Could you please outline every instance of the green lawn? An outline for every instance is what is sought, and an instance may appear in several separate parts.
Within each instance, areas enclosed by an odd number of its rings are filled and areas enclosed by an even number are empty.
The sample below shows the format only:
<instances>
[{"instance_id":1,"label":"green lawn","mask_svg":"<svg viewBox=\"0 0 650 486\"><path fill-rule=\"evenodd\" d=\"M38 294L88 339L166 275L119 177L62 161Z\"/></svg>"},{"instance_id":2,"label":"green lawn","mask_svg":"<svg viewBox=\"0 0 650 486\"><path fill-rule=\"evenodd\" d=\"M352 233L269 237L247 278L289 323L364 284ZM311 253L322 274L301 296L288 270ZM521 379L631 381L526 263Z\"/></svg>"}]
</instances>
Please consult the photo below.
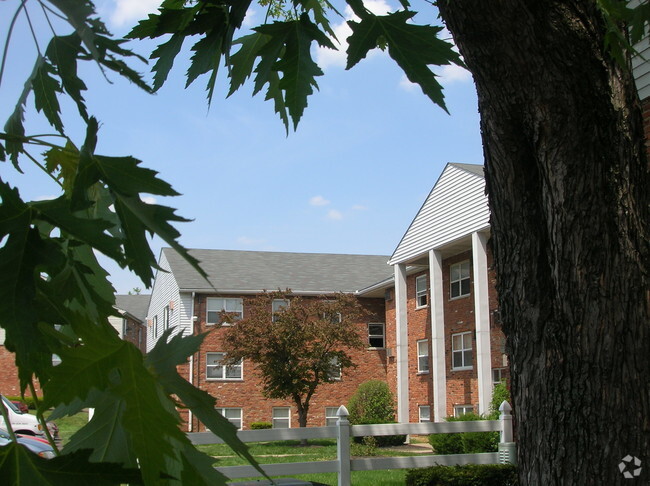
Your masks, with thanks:
<instances>
[{"instance_id":1,"label":"green lawn","mask_svg":"<svg viewBox=\"0 0 650 486\"><path fill-rule=\"evenodd\" d=\"M254 443L248 444L252 454L260 463L265 464L334 460L337 454L336 447L336 441L331 439L310 440L308 446L301 446L298 441L281 441L265 443ZM381 471L358 471L352 472L352 483L356 486L384 486L403 485L407 470L383 470ZM227 446L223 444L197 446L198 449L215 458L214 466L246 465L246 461L242 460ZM55 420L63 444L67 443L72 435L88 421L88 415L86 411L70 417L66 417ZM365 456L369 455L386 456L399 456L418 455L408 452L400 452L381 449L369 450L357 445L352 444L352 456ZM319 473L321 474L293 475L291 477L335 486L337 482L337 475L333 473ZM245 481L237 479L232 481Z\"/></svg>"},{"instance_id":2,"label":"green lawn","mask_svg":"<svg viewBox=\"0 0 650 486\"><path fill-rule=\"evenodd\" d=\"M298 441L285 441L265 443L253 443L248 445L252 454L261 464L270 464L335 460L337 453L335 440L320 439L322 440L311 440L308 446L300 446ZM403 485L407 470L383 470L381 471L358 471L352 472L352 483L356 486L380 486ZM198 449L215 458L214 465L218 467L247 464L224 444L199 446ZM320 474L291 475L291 477L332 485L337 485L337 475L333 473L318 473ZM382 456L406 456L417 454L380 449L376 449L373 455ZM353 446L352 455L367 455L368 449L357 448ZM244 481L247 479L239 479L233 481Z\"/></svg>"}]
</instances>

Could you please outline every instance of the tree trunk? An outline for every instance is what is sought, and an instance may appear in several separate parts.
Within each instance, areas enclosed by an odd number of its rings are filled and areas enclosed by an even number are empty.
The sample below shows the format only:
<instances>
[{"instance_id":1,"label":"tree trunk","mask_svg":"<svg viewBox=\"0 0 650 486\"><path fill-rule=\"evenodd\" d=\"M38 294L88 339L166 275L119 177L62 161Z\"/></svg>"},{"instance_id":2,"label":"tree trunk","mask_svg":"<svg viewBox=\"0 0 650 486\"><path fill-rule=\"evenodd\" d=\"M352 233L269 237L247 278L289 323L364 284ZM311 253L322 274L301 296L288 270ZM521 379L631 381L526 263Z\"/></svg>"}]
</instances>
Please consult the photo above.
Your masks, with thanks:
<instances>
[{"instance_id":1,"label":"tree trunk","mask_svg":"<svg viewBox=\"0 0 650 486\"><path fill-rule=\"evenodd\" d=\"M298 417L298 421L299 427L304 428L302 427L307 427L307 422L309 406L309 403L303 403L299 395L294 395L294 402L297 407ZM308 439L301 439L300 444L302 446L308 446Z\"/></svg>"},{"instance_id":2,"label":"tree trunk","mask_svg":"<svg viewBox=\"0 0 650 486\"><path fill-rule=\"evenodd\" d=\"M625 471L618 470L622 459L630 454L642 460L642 472L636 483L646 483L650 477L650 324L648 269L649 255L648 237L650 180L639 104L631 75L604 54L604 23L594 0L454 0L438 2L440 12L472 73L477 86L491 217L492 245L495 260L500 310L510 358L521 482L530 485L622 484L625 472L634 472L635 465L624 463Z\"/></svg>"}]
</instances>

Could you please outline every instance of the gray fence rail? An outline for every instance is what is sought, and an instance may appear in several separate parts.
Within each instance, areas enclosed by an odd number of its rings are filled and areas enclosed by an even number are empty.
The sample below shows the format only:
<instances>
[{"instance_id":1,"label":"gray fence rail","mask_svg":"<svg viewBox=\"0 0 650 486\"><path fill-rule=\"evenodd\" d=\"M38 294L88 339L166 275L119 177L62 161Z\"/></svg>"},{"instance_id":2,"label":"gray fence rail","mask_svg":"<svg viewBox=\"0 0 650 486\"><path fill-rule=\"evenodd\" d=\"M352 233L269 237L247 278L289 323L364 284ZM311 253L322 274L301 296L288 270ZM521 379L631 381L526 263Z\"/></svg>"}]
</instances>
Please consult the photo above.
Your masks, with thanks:
<instances>
[{"instance_id":1,"label":"gray fence rail","mask_svg":"<svg viewBox=\"0 0 650 486\"><path fill-rule=\"evenodd\" d=\"M487 421L446 422L405 424L350 425L348 419L348 410L342 405L337 412L338 420L336 426L309 428L246 430L236 433L242 442L268 442L272 441L329 438L337 439L337 460L275 464L262 464L261 467L268 476L320 473L338 473L338 486L350 486L351 471L380 470L427 467L438 464L447 465L516 463L516 450L513 441L511 407L507 402L503 402L500 408L501 414L499 420ZM426 435L438 433L483 432L500 431L499 453L462 454L450 455L426 455L403 457L352 459L350 455L350 438L360 436L405 435ZM217 467L219 471L231 479L259 476L259 472L250 465L240 466ZM210 432L187 434L193 444L199 445L223 443L222 439Z\"/></svg>"}]
</instances>

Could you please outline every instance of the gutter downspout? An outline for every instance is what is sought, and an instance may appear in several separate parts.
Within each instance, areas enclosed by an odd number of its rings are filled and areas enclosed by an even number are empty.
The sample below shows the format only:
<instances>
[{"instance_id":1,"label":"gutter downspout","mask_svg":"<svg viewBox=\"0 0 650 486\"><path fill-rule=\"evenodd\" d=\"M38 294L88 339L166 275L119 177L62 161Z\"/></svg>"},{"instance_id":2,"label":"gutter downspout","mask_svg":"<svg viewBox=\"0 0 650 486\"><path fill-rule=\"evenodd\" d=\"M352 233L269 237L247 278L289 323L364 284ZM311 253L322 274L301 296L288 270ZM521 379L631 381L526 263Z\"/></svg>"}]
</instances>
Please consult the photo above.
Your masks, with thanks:
<instances>
[{"instance_id":1,"label":"gutter downspout","mask_svg":"<svg viewBox=\"0 0 650 486\"><path fill-rule=\"evenodd\" d=\"M191 292L191 301L190 324L190 336L194 336L194 310L195 292ZM193 374L194 354L191 354L189 362L189 383L193 385ZM188 432L192 432L193 428L193 414L190 408L188 416Z\"/></svg>"}]
</instances>

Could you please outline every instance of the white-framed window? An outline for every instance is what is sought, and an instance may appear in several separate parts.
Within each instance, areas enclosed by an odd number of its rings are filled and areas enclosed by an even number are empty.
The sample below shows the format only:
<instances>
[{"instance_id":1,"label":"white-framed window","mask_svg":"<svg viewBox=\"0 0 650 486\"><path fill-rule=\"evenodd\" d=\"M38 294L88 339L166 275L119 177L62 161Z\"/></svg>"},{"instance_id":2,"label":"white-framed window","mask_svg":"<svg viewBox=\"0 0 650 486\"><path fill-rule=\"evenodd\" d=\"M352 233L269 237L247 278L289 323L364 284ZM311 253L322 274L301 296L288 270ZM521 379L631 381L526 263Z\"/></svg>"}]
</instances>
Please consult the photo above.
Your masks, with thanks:
<instances>
[{"instance_id":1,"label":"white-framed window","mask_svg":"<svg viewBox=\"0 0 650 486\"><path fill-rule=\"evenodd\" d=\"M291 415L291 411L290 407L273 407L272 412L272 428L291 428L290 421Z\"/></svg>"},{"instance_id":2,"label":"white-framed window","mask_svg":"<svg viewBox=\"0 0 650 486\"><path fill-rule=\"evenodd\" d=\"M452 368L456 370L468 369L472 369L473 365L472 344L472 332L470 331L452 335Z\"/></svg>"},{"instance_id":3,"label":"white-framed window","mask_svg":"<svg viewBox=\"0 0 650 486\"><path fill-rule=\"evenodd\" d=\"M467 414L475 412L474 411L474 406L472 405L457 405L455 406L454 407L454 417L460 417Z\"/></svg>"},{"instance_id":4,"label":"white-framed window","mask_svg":"<svg viewBox=\"0 0 650 486\"><path fill-rule=\"evenodd\" d=\"M428 340L417 340L418 365L418 373L429 373L429 351Z\"/></svg>"},{"instance_id":5,"label":"white-framed window","mask_svg":"<svg viewBox=\"0 0 650 486\"><path fill-rule=\"evenodd\" d=\"M223 362L226 354L221 352L208 352L206 355L206 379L211 380L243 380L243 365L241 359L238 364L228 365L224 365Z\"/></svg>"},{"instance_id":6,"label":"white-framed window","mask_svg":"<svg viewBox=\"0 0 650 486\"><path fill-rule=\"evenodd\" d=\"M280 312L283 309L287 308L289 305L289 301L285 299L273 299L272 304L272 321L275 322L276 318L276 314Z\"/></svg>"},{"instance_id":7,"label":"white-framed window","mask_svg":"<svg viewBox=\"0 0 650 486\"><path fill-rule=\"evenodd\" d=\"M219 413L225 418L239 430L243 429L242 428L242 408L228 407L216 407L215 410Z\"/></svg>"},{"instance_id":8,"label":"white-framed window","mask_svg":"<svg viewBox=\"0 0 650 486\"><path fill-rule=\"evenodd\" d=\"M154 335L157 339L158 336L158 322L157 315L156 315L153 317L153 321Z\"/></svg>"},{"instance_id":9,"label":"white-framed window","mask_svg":"<svg viewBox=\"0 0 650 486\"><path fill-rule=\"evenodd\" d=\"M426 307L428 303L427 282L427 274L416 277L416 308Z\"/></svg>"},{"instance_id":10,"label":"white-framed window","mask_svg":"<svg viewBox=\"0 0 650 486\"><path fill-rule=\"evenodd\" d=\"M495 368L493 369L492 370L492 377L493 385L495 386L499 384L506 379L505 378L504 374L505 370L504 368Z\"/></svg>"},{"instance_id":11,"label":"white-framed window","mask_svg":"<svg viewBox=\"0 0 650 486\"><path fill-rule=\"evenodd\" d=\"M419 422L421 423L425 423L430 422L430 405L426 405L422 406L422 405L418 407L419 413Z\"/></svg>"},{"instance_id":12,"label":"white-framed window","mask_svg":"<svg viewBox=\"0 0 650 486\"><path fill-rule=\"evenodd\" d=\"M325 410L326 426L335 426L339 418L337 415L337 410L338 412L339 407L326 407Z\"/></svg>"},{"instance_id":13,"label":"white-framed window","mask_svg":"<svg viewBox=\"0 0 650 486\"><path fill-rule=\"evenodd\" d=\"M470 261L464 261L450 266L450 298L458 298L470 295Z\"/></svg>"},{"instance_id":14,"label":"white-framed window","mask_svg":"<svg viewBox=\"0 0 650 486\"><path fill-rule=\"evenodd\" d=\"M226 322L223 322L222 313L225 312L228 316L230 320L235 321L243 318L243 298L207 298L207 325L221 324L228 325L230 324Z\"/></svg>"},{"instance_id":15,"label":"white-framed window","mask_svg":"<svg viewBox=\"0 0 650 486\"><path fill-rule=\"evenodd\" d=\"M138 347L140 348L142 345L142 329L140 328L138 328Z\"/></svg>"},{"instance_id":16,"label":"white-framed window","mask_svg":"<svg viewBox=\"0 0 650 486\"><path fill-rule=\"evenodd\" d=\"M385 327L384 323L368 323L368 341L369 347L374 348L385 348Z\"/></svg>"},{"instance_id":17,"label":"white-framed window","mask_svg":"<svg viewBox=\"0 0 650 486\"><path fill-rule=\"evenodd\" d=\"M330 366L328 372L328 378L335 380L340 380L342 376L341 367L339 361L337 357L330 358Z\"/></svg>"},{"instance_id":18,"label":"white-framed window","mask_svg":"<svg viewBox=\"0 0 650 486\"><path fill-rule=\"evenodd\" d=\"M169 328L170 324L170 308L169 306L165 306L163 316L163 330L167 330Z\"/></svg>"}]
</instances>

